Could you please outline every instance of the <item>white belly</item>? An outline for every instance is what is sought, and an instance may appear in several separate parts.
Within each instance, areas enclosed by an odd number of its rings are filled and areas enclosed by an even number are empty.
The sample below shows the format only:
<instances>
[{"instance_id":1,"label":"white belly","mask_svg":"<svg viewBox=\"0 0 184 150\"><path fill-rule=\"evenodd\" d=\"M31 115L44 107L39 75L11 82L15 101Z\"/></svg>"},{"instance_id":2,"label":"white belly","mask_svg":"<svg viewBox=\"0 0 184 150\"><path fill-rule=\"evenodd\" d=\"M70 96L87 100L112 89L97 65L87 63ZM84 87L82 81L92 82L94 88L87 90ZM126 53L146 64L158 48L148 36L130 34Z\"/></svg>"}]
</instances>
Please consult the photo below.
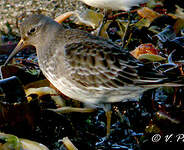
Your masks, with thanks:
<instances>
[{"instance_id":1,"label":"white belly","mask_svg":"<svg viewBox=\"0 0 184 150\"><path fill-rule=\"evenodd\" d=\"M138 6L141 3L143 3L147 0L79 0L85 3L90 6L98 8L112 9L115 10L123 10L127 11L131 9L130 8L134 6Z\"/></svg>"},{"instance_id":2,"label":"white belly","mask_svg":"<svg viewBox=\"0 0 184 150\"><path fill-rule=\"evenodd\" d=\"M98 93L92 92L91 92L88 90L86 90L79 88L71 82L64 77L61 77L56 79L54 75L50 73L43 72L48 80L60 91L65 95L73 99L78 100L82 102L90 104L107 103L118 102L123 100L127 100L129 98L136 98L146 89L139 87L141 89L138 89L138 87L132 86L123 87L119 89L113 90L108 89L106 90L103 89L103 91Z\"/></svg>"}]
</instances>

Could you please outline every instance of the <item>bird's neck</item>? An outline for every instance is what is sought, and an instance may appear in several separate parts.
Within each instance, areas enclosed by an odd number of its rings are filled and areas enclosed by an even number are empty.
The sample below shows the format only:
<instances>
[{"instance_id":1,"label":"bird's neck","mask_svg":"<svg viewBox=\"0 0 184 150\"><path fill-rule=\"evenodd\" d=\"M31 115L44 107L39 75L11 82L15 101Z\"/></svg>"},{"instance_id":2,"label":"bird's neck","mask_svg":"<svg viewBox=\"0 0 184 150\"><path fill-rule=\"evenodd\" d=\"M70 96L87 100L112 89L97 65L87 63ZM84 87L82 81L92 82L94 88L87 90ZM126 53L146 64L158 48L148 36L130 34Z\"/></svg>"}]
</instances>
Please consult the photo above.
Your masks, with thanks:
<instances>
[{"instance_id":1,"label":"bird's neck","mask_svg":"<svg viewBox=\"0 0 184 150\"><path fill-rule=\"evenodd\" d=\"M60 34L62 30L64 30L63 26L62 26L59 24L55 22L51 22L53 23L46 25L42 28L38 37L37 36L37 40L34 45L36 48L38 52L37 51L38 56L43 53L47 53L48 52L50 48L54 47L53 43L55 43L55 40L58 35L59 34Z\"/></svg>"},{"instance_id":2,"label":"bird's neck","mask_svg":"<svg viewBox=\"0 0 184 150\"><path fill-rule=\"evenodd\" d=\"M37 54L40 66L44 62L50 59L54 53L53 51L56 50L56 46L58 42L62 42L62 38L57 38L59 34L62 34L62 32L64 29L61 25L57 23L54 23L49 26L45 26L42 30L41 33L42 33L39 39L37 44L35 44Z\"/></svg>"}]
</instances>

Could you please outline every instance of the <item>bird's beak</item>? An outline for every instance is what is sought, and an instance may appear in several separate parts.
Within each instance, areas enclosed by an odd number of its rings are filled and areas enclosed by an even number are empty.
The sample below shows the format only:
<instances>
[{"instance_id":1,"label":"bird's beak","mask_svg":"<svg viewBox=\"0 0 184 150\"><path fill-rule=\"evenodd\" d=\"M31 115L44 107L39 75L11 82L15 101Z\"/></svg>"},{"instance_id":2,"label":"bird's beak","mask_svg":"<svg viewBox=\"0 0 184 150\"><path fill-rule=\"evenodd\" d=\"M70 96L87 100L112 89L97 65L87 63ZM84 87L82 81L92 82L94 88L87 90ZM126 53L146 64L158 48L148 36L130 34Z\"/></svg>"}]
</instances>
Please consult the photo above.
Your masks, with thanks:
<instances>
[{"instance_id":1,"label":"bird's beak","mask_svg":"<svg viewBox=\"0 0 184 150\"><path fill-rule=\"evenodd\" d=\"M6 66L14 56L15 55L26 46L25 41L22 39L21 39L15 48L9 56L5 63L3 64Z\"/></svg>"}]
</instances>

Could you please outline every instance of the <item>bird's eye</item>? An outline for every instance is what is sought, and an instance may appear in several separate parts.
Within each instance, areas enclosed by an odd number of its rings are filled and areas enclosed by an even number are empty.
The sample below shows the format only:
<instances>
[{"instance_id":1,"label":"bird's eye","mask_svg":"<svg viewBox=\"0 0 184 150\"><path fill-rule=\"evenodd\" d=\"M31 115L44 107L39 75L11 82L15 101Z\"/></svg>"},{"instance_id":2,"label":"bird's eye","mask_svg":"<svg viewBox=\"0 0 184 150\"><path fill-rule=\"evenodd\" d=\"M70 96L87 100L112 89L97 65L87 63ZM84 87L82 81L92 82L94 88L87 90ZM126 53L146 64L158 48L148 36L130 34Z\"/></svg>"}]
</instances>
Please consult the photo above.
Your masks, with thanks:
<instances>
[{"instance_id":1,"label":"bird's eye","mask_svg":"<svg viewBox=\"0 0 184 150\"><path fill-rule=\"evenodd\" d=\"M36 29L35 28L31 28L28 32L27 34L30 35L36 31Z\"/></svg>"}]
</instances>

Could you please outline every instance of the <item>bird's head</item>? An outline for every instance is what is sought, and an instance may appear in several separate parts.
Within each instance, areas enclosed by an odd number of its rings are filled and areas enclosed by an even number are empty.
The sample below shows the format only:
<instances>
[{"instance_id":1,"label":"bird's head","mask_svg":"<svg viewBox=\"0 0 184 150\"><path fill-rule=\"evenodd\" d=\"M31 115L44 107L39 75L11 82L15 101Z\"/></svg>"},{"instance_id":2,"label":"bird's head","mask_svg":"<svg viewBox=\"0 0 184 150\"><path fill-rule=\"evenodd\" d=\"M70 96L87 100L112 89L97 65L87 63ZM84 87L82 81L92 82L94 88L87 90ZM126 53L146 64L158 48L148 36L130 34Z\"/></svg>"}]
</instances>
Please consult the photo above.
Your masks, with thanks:
<instances>
[{"instance_id":1,"label":"bird's head","mask_svg":"<svg viewBox=\"0 0 184 150\"><path fill-rule=\"evenodd\" d=\"M33 14L35 15L31 15L25 18L24 19L22 23L20 23L19 30L20 28L21 39L6 61L4 65L7 65L9 61L13 58L13 56L25 47L29 45L31 45L36 46L36 42L37 43L42 39L39 39L44 37L43 33L48 31L46 31L48 24L55 22L52 19L43 15Z\"/></svg>"}]
</instances>

